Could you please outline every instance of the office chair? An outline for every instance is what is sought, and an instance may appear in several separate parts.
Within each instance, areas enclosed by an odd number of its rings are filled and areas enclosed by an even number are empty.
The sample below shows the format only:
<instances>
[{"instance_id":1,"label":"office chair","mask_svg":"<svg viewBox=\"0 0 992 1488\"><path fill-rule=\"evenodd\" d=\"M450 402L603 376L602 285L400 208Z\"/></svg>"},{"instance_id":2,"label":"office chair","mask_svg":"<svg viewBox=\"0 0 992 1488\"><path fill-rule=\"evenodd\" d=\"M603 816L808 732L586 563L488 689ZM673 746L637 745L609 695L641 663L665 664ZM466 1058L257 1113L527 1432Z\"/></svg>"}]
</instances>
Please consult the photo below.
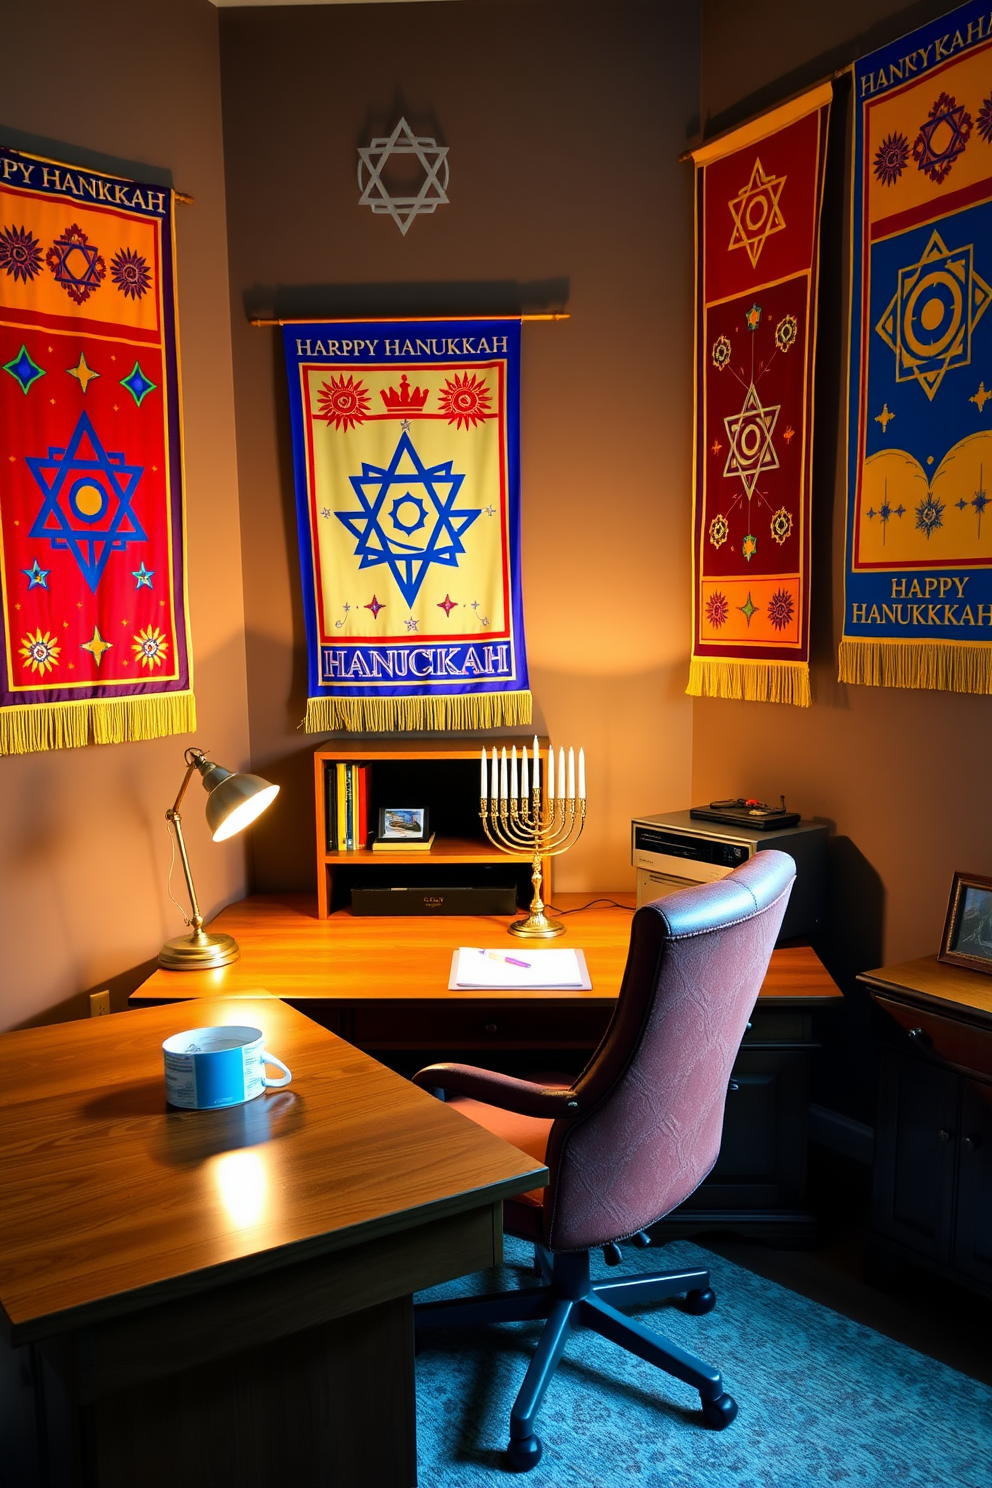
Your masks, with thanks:
<instances>
[{"instance_id":1,"label":"office chair","mask_svg":"<svg viewBox=\"0 0 992 1488\"><path fill-rule=\"evenodd\" d=\"M619 1240L650 1244L645 1230L688 1198L713 1167L719 1153L726 1093L738 1048L767 969L795 877L795 864L785 853L766 850L722 880L672 894L636 911L620 995L610 1025L587 1067L569 1087L552 1087L460 1064L434 1064L413 1076L418 1085L452 1096L449 1104L547 1165L550 1186L504 1202L504 1231L535 1244L535 1267L543 1284L485 1297L423 1304L415 1308L416 1329L547 1319L510 1416L509 1461L518 1472L534 1468L543 1453L534 1420L572 1330L585 1325L699 1390L704 1421L716 1430L731 1424L738 1406L724 1390L719 1371L618 1310L684 1294L686 1311L703 1315L716 1304L707 1270L668 1271L615 1282L590 1281L590 1249L603 1246L607 1264L620 1264Z\"/></svg>"}]
</instances>

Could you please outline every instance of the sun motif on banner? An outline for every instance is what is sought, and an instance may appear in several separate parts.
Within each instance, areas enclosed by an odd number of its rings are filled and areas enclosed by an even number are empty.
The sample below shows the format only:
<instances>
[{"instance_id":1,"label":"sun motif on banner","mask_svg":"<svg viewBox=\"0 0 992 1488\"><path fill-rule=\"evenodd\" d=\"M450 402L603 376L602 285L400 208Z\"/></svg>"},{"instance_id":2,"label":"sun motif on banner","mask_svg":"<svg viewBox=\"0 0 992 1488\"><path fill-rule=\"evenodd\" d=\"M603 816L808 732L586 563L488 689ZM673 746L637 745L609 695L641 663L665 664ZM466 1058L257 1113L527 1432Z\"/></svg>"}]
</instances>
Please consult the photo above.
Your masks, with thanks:
<instances>
[{"instance_id":1,"label":"sun motif on banner","mask_svg":"<svg viewBox=\"0 0 992 1488\"><path fill-rule=\"evenodd\" d=\"M134 653L141 666L147 666L150 671L164 662L169 643L160 628L148 626L145 630L139 631L132 643Z\"/></svg>"},{"instance_id":2,"label":"sun motif on banner","mask_svg":"<svg viewBox=\"0 0 992 1488\"><path fill-rule=\"evenodd\" d=\"M43 675L54 668L58 663L61 649L55 637L47 631L43 634L39 626L35 632L24 637L20 650L21 657L30 669Z\"/></svg>"},{"instance_id":3,"label":"sun motif on banner","mask_svg":"<svg viewBox=\"0 0 992 1488\"><path fill-rule=\"evenodd\" d=\"M729 613L729 605L725 595L715 590L707 599L705 609L707 621L715 629L719 629L727 620Z\"/></svg>"},{"instance_id":4,"label":"sun motif on banner","mask_svg":"<svg viewBox=\"0 0 992 1488\"><path fill-rule=\"evenodd\" d=\"M491 407L491 393L483 378L466 372L462 378L455 374L454 379L446 379L444 388L439 395L439 406L446 419L460 428L467 428L494 416Z\"/></svg>"},{"instance_id":5,"label":"sun motif on banner","mask_svg":"<svg viewBox=\"0 0 992 1488\"><path fill-rule=\"evenodd\" d=\"M779 468L779 460L771 439L782 405L763 406L753 381L748 388L741 412L723 419L730 443L723 475L727 477L738 477L743 484L748 500L752 497L761 472Z\"/></svg>"},{"instance_id":6,"label":"sun motif on banner","mask_svg":"<svg viewBox=\"0 0 992 1488\"><path fill-rule=\"evenodd\" d=\"M919 168L936 184L941 184L949 173L957 157L964 151L972 129L972 117L954 97L942 92L936 100L913 145L912 155Z\"/></svg>"},{"instance_id":7,"label":"sun motif on banner","mask_svg":"<svg viewBox=\"0 0 992 1488\"><path fill-rule=\"evenodd\" d=\"M39 240L28 230L11 226L0 232L0 267L17 282L19 280L26 282L37 276L42 270L41 246Z\"/></svg>"},{"instance_id":8,"label":"sun motif on banner","mask_svg":"<svg viewBox=\"0 0 992 1488\"><path fill-rule=\"evenodd\" d=\"M973 244L950 250L936 230L918 262L900 270L897 290L874 329L896 355L896 381L917 381L931 402L948 370L971 363L971 335L992 299L992 289L973 268Z\"/></svg>"},{"instance_id":9,"label":"sun motif on banner","mask_svg":"<svg viewBox=\"0 0 992 1488\"><path fill-rule=\"evenodd\" d=\"M874 157L874 173L879 182L887 186L894 185L906 167L909 157L909 142L906 136L897 131L889 134L881 143Z\"/></svg>"},{"instance_id":10,"label":"sun motif on banner","mask_svg":"<svg viewBox=\"0 0 992 1488\"><path fill-rule=\"evenodd\" d=\"M49 447L47 456L26 456L26 462L45 499L28 535L34 540L47 540L53 549L69 549L91 591L95 593L112 552L125 550L129 542L147 542L147 535L131 507L144 467L126 463L123 452L107 452L87 414L82 413L67 447Z\"/></svg>"},{"instance_id":11,"label":"sun motif on banner","mask_svg":"<svg viewBox=\"0 0 992 1488\"><path fill-rule=\"evenodd\" d=\"M326 421L334 428L348 430L364 422L369 417L370 395L363 382L351 376L346 377L342 374L340 378L331 377L330 382L323 382L318 392L319 409L313 417Z\"/></svg>"},{"instance_id":12,"label":"sun motif on banner","mask_svg":"<svg viewBox=\"0 0 992 1488\"><path fill-rule=\"evenodd\" d=\"M784 588L780 588L772 596L768 604L767 614L770 622L775 629L780 631L785 629L792 622L794 614L794 600L792 594Z\"/></svg>"},{"instance_id":13,"label":"sun motif on banner","mask_svg":"<svg viewBox=\"0 0 992 1488\"><path fill-rule=\"evenodd\" d=\"M335 511L335 515L356 539L355 553L361 570L386 564L408 605L412 607L432 563L454 568L465 551L461 538L481 514L481 508L457 508L455 504L466 476L453 472L453 460L425 467L407 431L403 432L387 467L379 467L363 461L361 474L348 478L361 507L359 511Z\"/></svg>"},{"instance_id":14,"label":"sun motif on banner","mask_svg":"<svg viewBox=\"0 0 992 1488\"><path fill-rule=\"evenodd\" d=\"M146 260L135 251L126 248L119 251L111 261L111 278L118 289L127 298L136 300L142 298L151 285L151 274Z\"/></svg>"},{"instance_id":15,"label":"sun motif on banner","mask_svg":"<svg viewBox=\"0 0 992 1488\"><path fill-rule=\"evenodd\" d=\"M787 176L772 176L767 174L756 157L749 181L727 204L735 223L727 251L739 248L746 249L752 265L756 266L764 246L770 236L783 230L786 225L780 206L780 200Z\"/></svg>"},{"instance_id":16,"label":"sun motif on banner","mask_svg":"<svg viewBox=\"0 0 992 1488\"><path fill-rule=\"evenodd\" d=\"M82 305L106 277L106 265L96 246L89 243L88 234L73 223L50 247L45 257L45 261L56 280L75 304Z\"/></svg>"}]
</instances>

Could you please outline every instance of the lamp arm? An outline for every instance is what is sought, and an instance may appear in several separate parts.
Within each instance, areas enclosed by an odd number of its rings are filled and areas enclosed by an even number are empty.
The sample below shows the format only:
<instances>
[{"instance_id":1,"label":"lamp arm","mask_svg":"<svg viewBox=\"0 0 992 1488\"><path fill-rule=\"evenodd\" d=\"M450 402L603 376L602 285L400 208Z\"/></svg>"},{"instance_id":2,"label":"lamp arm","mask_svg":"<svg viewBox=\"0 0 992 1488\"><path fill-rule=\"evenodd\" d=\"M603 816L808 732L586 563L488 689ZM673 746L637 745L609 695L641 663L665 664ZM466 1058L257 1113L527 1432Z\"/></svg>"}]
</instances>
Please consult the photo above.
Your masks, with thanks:
<instances>
[{"instance_id":1,"label":"lamp arm","mask_svg":"<svg viewBox=\"0 0 992 1488\"><path fill-rule=\"evenodd\" d=\"M202 934L203 919L200 913L182 831L180 814L174 805L165 815L175 831L192 911L191 922L195 936ZM191 772L195 766L191 766L184 783L183 790ZM183 791L179 793L181 799Z\"/></svg>"},{"instance_id":2,"label":"lamp arm","mask_svg":"<svg viewBox=\"0 0 992 1488\"><path fill-rule=\"evenodd\" d=\"M176 799L171 809L171 813L167 811L167 819L172 820L172 813L176 813L184 797L193 772L197 769L200 763L205 757L202 750L194 749L188 749L185 755L188 766Z\"/></svg>"}]
</instances>

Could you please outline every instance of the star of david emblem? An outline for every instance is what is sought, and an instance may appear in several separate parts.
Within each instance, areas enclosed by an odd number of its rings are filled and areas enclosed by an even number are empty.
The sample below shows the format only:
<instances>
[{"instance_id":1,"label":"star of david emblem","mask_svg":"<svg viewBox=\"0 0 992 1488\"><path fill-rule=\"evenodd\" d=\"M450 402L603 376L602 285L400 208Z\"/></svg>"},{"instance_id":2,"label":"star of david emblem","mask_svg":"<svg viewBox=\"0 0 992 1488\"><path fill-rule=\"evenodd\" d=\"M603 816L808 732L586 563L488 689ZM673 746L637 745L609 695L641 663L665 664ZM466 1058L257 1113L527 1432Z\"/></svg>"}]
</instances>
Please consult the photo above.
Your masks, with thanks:
<instances>
[{"instance_id":1,"label":"star of david emblem","mask_svg":"<svg viewBox=\"0 0 992 1488\"><path fill-rule=\"evenodd\" d=\"M767 239L772 235L784 229L786 225L780 207L780 198L787 179L785 175L776 177L767 175L756 157L749 181L727 204L735 222L727 251L739 248L746 249L752 265L756 265Z\"/></svg>"},{"instance_id":2,"label":"star of david emblem","mask_svg":"<svg viewBox=\"0 0 992 1488\"><path fill-rule=\"evenodd\" d=\"M963 106L958 104L955 98L942 92L936 100L913 145L913 157L919 168L936 184L941 184L949 173L956 158L964 151L972 129L972 119Z\"/></svg>"},{"instance_id":3,"label":"star of david emblem","mask_svg":"<svg viewBox=\"0 0 992 1488\"><path fill-rule=\"evenodd\" d=\"M82 305L105 278L106 266L97 246L89 242L88 234L74 223L49 248L45 260L55 279L75 304Z\"/></svg>"},{"instance_id":4,"label":"star of david emblem","mask_svg":"<svg viewBox=\"0 0 992 1488\"><path fill-rule=\"evenodd\" d=\"M446 192L449 176L448 149L433 138L416 136L402 117L388 137L373 138L367 147L359 148L358 183L361 190L360 205L369 205L374 215L391 215L404 237L416 215L432 215L438 206L449 203ZM391 190L382 173L394 157L402 166L414 159L418 163L424 175L416 191Z\"/></svg>"},{"instance_id":5,"label":"star of david emblem","mask_svg":"<svg viewBox=\"0 0 992 1488\"><path fill-rule=\"evenodd\" d=\"M741 412L723 419L730 444L723 476L740 478L750 502L760 474L765 470L777 469L780 463L771 439L782 405L763 406L753 382L749 387Z\"/></svg>"},{"instance_id":6,"label":"star of david emblem","mask_svg":"<svg viewBox=\"0 0 992 1488\"><path fill-rule=\"evenodd\" d=\"M917 380L931 402L948 370L971 363L971 335L992 299L992 289L973 268L973 244L950 251L935 230L918 262L899 271L897 291L874 329L896 355L896 381Z\"/></svg>"},{"instance_id":7,"label":"star of david emblem","mask_svg":"<svg viewBox=\"0 0 992 1488\"><path fill-rule=\"evenodd\" d=\"M45 498L29 534L31 538L48 541L53 549L70 550L91 592L95 593L112 551L124 551L129 543L147 541L147 535L130 506L144 467L125 463L124 453L106 451L87 414L82 413L66 449L49 446L47 456L26 456L26 461Z\"/></svg>"},{"instance_id":8,"label":"star of david emblem","mask_svg":"<svg viewBox=\"0 0 992 1488\"><path fill-rule=\"evenodd\" d=\"M362 509L358 512L336 511L335 515L357 540L355 551L360 570L386 564L409 607L413 605L431 564L455 567L465 550L461 537L481 514L481 508L454 509L465 475L452 472L452 460L425 467L408 433L403 432L387 467L379 467L363 461L361 475L348 477Z\"/></svg>"}]
</instances>

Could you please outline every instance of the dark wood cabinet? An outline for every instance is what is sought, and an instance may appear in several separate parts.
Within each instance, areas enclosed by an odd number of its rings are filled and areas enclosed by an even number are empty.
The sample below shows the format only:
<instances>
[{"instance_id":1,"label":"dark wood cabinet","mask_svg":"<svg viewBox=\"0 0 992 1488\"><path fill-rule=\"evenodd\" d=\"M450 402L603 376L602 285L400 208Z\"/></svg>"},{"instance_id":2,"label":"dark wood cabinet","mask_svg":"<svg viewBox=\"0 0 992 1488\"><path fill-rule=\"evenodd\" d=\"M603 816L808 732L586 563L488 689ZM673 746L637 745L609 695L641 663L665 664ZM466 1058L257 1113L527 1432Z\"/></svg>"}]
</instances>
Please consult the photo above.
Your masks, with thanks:
<instances>
[{"instance_id":1,"label":"dark wood cabinet","mask_svg":"<svg viewBox=\"0 0 992 1488\"><path fill-rule=\"evenodd\" d=\"M883 1282L904 1262L923 1264L954 1281L992 1296L992 977L940 964L933 957L865 974L876 1007L876 1032L880 1047L880 1080L876 1129L869 1267L873 1279Z\"/></svg>"}]
</instances>

